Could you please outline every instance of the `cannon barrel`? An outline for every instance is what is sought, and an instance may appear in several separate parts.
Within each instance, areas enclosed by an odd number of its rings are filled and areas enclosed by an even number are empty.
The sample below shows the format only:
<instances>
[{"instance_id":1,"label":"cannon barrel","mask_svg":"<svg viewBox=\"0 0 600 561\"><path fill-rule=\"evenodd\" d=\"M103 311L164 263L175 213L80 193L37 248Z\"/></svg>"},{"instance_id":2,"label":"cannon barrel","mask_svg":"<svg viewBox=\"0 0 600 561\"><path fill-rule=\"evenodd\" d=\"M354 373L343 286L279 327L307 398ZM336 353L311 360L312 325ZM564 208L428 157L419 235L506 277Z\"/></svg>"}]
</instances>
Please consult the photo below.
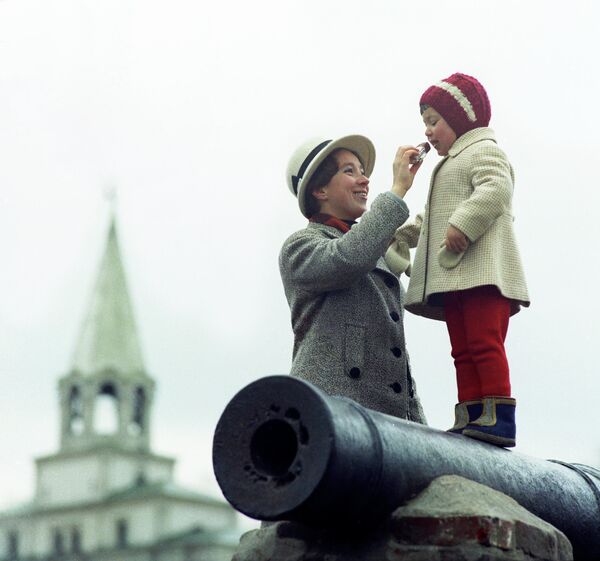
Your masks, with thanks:
<instances>
[{"instance_id":1,"label":"cannon barrel","mask_svg":"<svg viewBox=\"0 0 600 561\"><path fill-rule=\"evenodd\" d=\"M312 524L379 521L402 503L422 490L436 477L447 474L460 475L500 491L512 497L531 512L560 529L572 542L576 561L592 561L600 558L600 472L588 466L536 459L501 448L366 409L350 399L327 395L309 383L291 376L269 376L256 381L242 389L227 405L216 427L213 444L213 466L217 480L226 499L240 512L259 520L294 520Z\"/></svg>"}]
</instances>

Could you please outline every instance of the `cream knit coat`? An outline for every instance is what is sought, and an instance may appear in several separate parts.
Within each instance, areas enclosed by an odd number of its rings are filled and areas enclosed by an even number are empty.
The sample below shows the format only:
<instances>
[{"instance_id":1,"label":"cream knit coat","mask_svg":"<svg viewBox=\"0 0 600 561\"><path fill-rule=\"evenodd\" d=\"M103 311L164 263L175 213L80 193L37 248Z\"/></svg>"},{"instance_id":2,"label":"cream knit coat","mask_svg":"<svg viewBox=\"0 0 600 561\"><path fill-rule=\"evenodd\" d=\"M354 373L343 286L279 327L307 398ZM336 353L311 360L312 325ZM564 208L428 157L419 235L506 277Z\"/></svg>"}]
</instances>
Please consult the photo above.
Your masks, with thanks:
<instances>
[{"instance_id":1,"label":"cream knit coat","mask_svg":"<svg viewBox=\"0 0 600 561\"><path fill-rule=\"evenodd\" d=\"M522 266L513 229L512 200L514 178L513 169L503 151L497 146L493 131L485 126L467 132L457 139L446 156L435 168L431 178L428 199L424 212L413 221L398 228L395 235L397 249L417 246L404 308L413 313L434 319L445 320L440 298L431 296L450 291L462 290L484 285L496 285L504 296L512 300L512 315L521 307L529 305L529 298ZM449 224L453 225L466 235L471 243L458 265L450 269L443 267L437 258Z\"/></svg>"}]
</instances>

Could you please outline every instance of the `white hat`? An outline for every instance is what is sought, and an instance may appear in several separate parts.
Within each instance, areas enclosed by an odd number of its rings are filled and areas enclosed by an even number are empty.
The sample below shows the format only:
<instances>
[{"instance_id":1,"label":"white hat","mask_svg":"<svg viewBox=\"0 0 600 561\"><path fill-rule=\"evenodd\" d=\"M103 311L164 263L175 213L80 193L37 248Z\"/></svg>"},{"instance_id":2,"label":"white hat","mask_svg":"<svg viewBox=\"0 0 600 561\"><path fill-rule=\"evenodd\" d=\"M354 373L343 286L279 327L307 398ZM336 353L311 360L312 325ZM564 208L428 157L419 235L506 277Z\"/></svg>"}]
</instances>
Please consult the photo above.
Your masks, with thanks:
<instances>
[{"instance_id":1,"label":"white hat","mask_svg":"<svg viewBox=\"0 0 600 561\"><path fill-rule=\"evenodd\" d=\"M288 187L292 193L297 197L300 209L303 215L308 217L305 198L307 186L313 174L326 157L337 149L346 149L357 154L364 168L364 174L368 177L373 171L375 160L375 149L373 143L366 137L359 135L348 135L335 140L326 140L322 138L313 138L302 144L293 154L289 161L286 176Z\"/></svg>"}]
</instances>

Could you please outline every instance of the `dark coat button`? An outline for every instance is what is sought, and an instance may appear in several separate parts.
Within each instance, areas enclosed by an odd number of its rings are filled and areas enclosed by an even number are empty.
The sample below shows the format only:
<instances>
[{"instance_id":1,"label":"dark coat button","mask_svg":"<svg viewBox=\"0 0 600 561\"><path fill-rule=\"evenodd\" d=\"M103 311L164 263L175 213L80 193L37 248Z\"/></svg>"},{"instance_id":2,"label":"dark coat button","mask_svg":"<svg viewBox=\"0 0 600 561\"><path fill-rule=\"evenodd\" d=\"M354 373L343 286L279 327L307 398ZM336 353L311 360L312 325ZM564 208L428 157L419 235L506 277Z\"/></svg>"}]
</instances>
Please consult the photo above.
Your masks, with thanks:
<instances>
[{"instance_id":1,"label":"dark coat button","mask_svg":"<svg viewBox=\"0 0 600 561\"><path fill-rule=\"evenodd\" d=\"M396 285L396 284L392 278L386 276L384 281L386 285L390 288L394 288Z\"/></svg>"},{"instance_id":2,"label":"dark coat button","mask_svg":"<svg viewBox=\"0 0 600 561\"><path fill-rule=\"evenodd\" d=\"M398 322L400 318L400 315L395 311L391 311L389 315L394 322Z\"/></svg>"},{"instance_id":3,"label":"dark coat button","mask_svg":"<svg viewBox=\"0 0 600 561\"><path fill-rule=\"evenodd\" d=\"M402 389L401 383L395 382L394 383L389 385L395 393L401 393Z\"/></svg>"},{"instance_id":4,"label":"dark coat button","mask_svg":"<svg viewBox=\"0 0 600 561\"><path fill-rule=\"evenodd\" d=\"M401 357L402 353L402 351L401 349L397 347L393 347L391 350L395 357Z\"/></svg>"},{"instance_id":5,"label":"dark coat button","mask_svg":"<svg viewBox=\"0 0 600 561\"><path fill-rule=\"evenodd\" d=\"M360 377L360 370L358 367L355 367L351 368L348 374L351 378L356 379Z\"/></svg>"}]
</instances>

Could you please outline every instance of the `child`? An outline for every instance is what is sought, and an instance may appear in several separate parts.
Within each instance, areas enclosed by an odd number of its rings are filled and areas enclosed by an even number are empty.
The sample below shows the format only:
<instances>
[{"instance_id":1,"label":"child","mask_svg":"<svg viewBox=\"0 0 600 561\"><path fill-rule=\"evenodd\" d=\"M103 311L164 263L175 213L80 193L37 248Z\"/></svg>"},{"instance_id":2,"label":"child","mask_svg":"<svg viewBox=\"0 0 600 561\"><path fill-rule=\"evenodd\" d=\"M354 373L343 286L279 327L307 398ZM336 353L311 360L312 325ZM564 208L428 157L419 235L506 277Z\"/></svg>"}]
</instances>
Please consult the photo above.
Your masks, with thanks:
<instances>
[{"instance_id":1,"label":"child","mask_svg":"<svg viewBox=\"0 0 600 561\"><path fill-rule=\"evenodd\" d=\"M509 318L523 306L529 306L529 298L514 233L511 206L514 179L512 167L503 151L497 146L494 133L488 126L491 114L489 99L483 86L472 76L456 73L429 88L421 95L420 104L427 139L443 159L433 171L426 208L414 221L398 228L390 252L406 256L409 247L417 247L405 304L406 309L418 315L445 321L448 329L456 371L459 403L455 407L455 424L450 431L505 447L515 446L515 399L511 397L509 369L504 347Z\"/></svg>"}]
</instances>

